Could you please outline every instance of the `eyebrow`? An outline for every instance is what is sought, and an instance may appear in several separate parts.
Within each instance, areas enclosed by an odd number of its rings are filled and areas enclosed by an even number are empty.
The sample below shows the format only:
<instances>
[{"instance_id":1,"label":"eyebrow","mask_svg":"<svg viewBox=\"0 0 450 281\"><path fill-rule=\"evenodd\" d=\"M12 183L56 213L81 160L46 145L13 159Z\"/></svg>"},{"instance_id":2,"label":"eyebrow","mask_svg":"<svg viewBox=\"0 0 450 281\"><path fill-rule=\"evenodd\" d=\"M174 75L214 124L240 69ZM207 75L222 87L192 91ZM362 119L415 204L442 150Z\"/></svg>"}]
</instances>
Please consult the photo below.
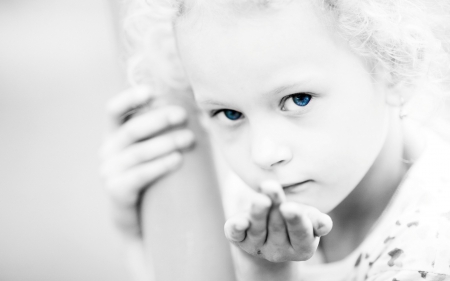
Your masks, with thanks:
<instances>
[{"instance_id":1,"label":"eyebrow","mask_svg":"<svg viewBox=\"0 0 450 281\"><path fill-rule=\"evenodd\" d=\"M214 105L226 107L226 106L228 106L223 103L215 100L210 99L206 99L204 100L198 100L197 103L205 105Z\"/></svg>"},{"instance_id":2,"label":"eyebrow","mask_svg":"<svg viewBox=\"0 0 450 281\"><path fill-rule=\"evenodd\" d=\"M299 85L298 83L294 83L294 84L285 85L277 87L265 93L262 93L262 95L267 96L275 96L285 91L293 88ZM200 100L196 101L200 104L207 105L213 105L225 107L230 106L218 101L211 99L203 99L205 100Z\"/></svg>"},{"instance_id":3,"label":"eyebrow","mask_svg":"<svg viewBox=\"0 0 450 281\"><path fill-rule=\"evenodd\" d=\"M281 86L274 89L268 92L264 93L265 96L274 96L279 94L285 91L293 88L299 85L297 84L291 84L289 85Z\"/></svg>"}]
</instances>

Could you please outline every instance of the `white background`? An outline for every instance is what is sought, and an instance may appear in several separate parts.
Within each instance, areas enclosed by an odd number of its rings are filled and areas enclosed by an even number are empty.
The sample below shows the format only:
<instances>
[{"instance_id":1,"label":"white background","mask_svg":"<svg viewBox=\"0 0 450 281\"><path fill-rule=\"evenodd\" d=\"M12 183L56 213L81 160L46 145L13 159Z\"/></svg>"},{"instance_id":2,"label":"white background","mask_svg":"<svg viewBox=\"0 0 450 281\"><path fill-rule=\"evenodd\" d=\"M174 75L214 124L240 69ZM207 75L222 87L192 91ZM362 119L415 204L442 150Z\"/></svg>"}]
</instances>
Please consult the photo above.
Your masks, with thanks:
<instances>
[{"instance_id":1,"label":"white background","mask_svg":"<svg viewBox=\"0 0 450 281\"><path fill-rule=\"evenodd\" d=\"M89 281L106 280L111 281L128 279L120 249L120 242L108 215L106 199L98 173L98 162L97 151L105 131L104 105L107 99L122 89L124 84L119 62L110 3L106 0L0 0L0 280L14 281L41 280L78 280Z\"/></svg>"}]
</instances>

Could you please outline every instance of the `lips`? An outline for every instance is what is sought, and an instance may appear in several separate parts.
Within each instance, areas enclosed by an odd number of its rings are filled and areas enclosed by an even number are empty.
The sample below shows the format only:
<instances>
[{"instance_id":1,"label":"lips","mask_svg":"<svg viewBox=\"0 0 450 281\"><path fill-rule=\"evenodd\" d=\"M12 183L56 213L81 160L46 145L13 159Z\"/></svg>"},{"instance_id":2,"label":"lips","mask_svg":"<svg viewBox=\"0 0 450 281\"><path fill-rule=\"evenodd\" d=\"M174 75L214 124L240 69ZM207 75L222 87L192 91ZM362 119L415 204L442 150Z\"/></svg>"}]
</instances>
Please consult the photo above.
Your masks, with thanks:
<instances>
[{"instance_id":1,"label":"lips","mask_svg":"<svg viewBox=\"0 0 450 281\"><path fill-rule=\"evenodd\" d=\"M283 190L288 191L302 191L307 189L308 188L306 184L310 182L312 182L312 180L308 180L304 181L290 184L282 184Z\"/></svg>"}]
</instances>

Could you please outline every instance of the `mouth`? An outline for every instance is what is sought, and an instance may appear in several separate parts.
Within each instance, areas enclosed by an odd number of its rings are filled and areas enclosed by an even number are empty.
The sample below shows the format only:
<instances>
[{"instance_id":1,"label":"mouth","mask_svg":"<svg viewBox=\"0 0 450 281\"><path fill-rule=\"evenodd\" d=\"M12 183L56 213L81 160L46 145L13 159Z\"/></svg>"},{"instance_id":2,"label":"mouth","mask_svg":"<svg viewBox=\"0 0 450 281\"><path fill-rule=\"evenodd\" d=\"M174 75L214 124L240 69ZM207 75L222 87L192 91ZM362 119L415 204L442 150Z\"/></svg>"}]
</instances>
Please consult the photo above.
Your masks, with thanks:
<instances>
[{"instance_id":1,"label":"mouth","mask_svg":"<svg viewBox=\"0 0 450 281\"><path fill-rule=\"evenodd\" d=\"M307 180L305 181L299 182L291 184L283 184L282 187L284 191L293 192L297 192L306 190L308 187L307 183L312 182L312 180Z\"/></svg>"}]
</instances>

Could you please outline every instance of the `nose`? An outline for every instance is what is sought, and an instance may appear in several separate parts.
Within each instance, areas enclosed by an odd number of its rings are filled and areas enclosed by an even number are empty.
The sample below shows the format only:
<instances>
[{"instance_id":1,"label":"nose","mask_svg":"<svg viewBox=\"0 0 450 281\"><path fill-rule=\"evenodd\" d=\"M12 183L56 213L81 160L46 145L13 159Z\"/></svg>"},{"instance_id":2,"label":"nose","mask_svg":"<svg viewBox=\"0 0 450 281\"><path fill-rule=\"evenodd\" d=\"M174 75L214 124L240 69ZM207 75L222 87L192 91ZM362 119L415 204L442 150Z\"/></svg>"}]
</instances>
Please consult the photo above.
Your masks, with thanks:
<instances>
[{"instance_id":1,"label":"nose","mask_svg":"<svg viewBox=\"0 0 450 281\"><path fill-rule=\"evenodd\" d=\"M269 136L254 136L251 146L252 159L255 164L261 168L265 170L270 170L275 168L278 166L284 165L290 162L293 155L291 149L286 145L281 143L274 138L272 138Z\"/></svg>"}]
</instances>

